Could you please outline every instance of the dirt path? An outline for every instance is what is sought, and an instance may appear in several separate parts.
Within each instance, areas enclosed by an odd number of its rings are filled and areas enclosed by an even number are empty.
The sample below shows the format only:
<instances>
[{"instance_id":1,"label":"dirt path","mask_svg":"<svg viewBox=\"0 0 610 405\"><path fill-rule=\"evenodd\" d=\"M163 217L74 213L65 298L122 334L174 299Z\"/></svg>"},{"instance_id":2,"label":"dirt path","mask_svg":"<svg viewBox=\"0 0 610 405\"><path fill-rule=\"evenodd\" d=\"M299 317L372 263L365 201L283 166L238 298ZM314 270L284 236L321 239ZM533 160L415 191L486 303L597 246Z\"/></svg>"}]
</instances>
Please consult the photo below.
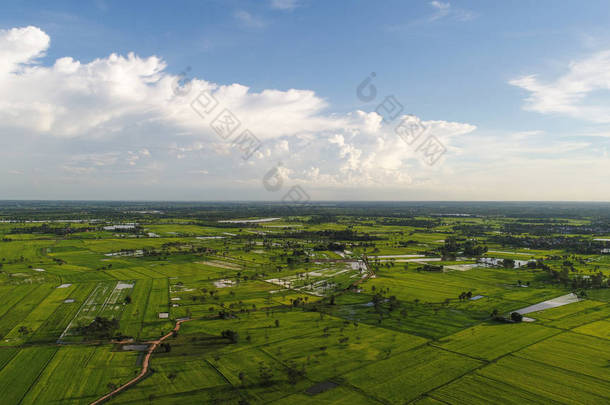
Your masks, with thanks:
<instances>
[{"instance_id":1,"label":"dirt path","mask_svg":"<svg viewBox=\"0 0 610 405\"><path fill-rule=\"evenodd\" d=\"M352 287L356 287L360 284L366 281L372 277L376 275L370 266L368 260L368 256L364 255L361 260L363 261L367 269L367 274L363 277L351 284L350 288Z\"/></svg>"},{"instance_id":2,"label":"dirt path","mask_svg":"<svg viewBox=\"0 0 610 405\"><path fill-rule=\"evenodd\" d=\"M160 343L171 336L180 329L182 323L191 320L189 319L183 319L177 321L175 326L173 330L159 339L154 341L148 342L150 345L147 352L142 364L142 369L140 373L135 377L131 380L105 395L91 403L90 405L97 405L102 403L108 400L122 391L135 384L141 380L148 372L149 368L149 363L151 356L154 351L159 345Z\"/></svg>"}]
</instances>

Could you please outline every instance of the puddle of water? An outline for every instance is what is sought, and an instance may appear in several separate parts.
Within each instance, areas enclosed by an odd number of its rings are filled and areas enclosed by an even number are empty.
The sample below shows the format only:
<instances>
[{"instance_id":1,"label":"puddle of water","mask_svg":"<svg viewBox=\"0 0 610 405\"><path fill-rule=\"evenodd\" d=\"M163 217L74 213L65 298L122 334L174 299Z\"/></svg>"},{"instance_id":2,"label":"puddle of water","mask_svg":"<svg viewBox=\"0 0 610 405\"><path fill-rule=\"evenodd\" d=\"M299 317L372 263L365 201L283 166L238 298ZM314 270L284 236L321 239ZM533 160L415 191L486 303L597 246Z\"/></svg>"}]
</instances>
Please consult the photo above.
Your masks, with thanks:
<instances>
[{"instance_id":1,"label":"puddle of water","mask_svg":"<svg viewBox=\"0 0 610 405\"><path fill-rule=\"evenodd\" d=\"M233 287L231 286L235 285L235 281L231 280L223 279L224 280L219 280L214 282L214 285L218 288Z\"/></svg>"}]
</instances>

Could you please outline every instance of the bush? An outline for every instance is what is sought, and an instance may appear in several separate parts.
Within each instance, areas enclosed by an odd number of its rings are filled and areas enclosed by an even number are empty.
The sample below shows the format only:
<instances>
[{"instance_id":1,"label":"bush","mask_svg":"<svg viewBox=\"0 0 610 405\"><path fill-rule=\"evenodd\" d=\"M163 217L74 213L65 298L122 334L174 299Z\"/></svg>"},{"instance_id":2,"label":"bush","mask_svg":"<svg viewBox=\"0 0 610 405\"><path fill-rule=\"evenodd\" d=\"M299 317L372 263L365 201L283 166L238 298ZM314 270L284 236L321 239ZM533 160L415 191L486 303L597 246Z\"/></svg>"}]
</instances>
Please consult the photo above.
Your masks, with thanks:
<instances>
[{"instance_id":1,"label":"bush","mask_svg":"<svg viewBox=\"0 0 610 405\"><path fill-rule=\"evenodd\" d=\"M97 316L89 325L80 327L79 326L78 330L81 334L87 337L102 338L110 338L115 330L118 328L119 324L118 320L114 319L109 320L109 319Z\"/></svg>"},{"instance_id":2,"label":"bush","mask_svg":"<svg viewBox=\"0 0 610 405\"><path fill-rule=\"evenodd\" d=\"M237 343L238 339L238 334L236 331L230 330L225 330L221 332L221 336L224 338L228 339L232 342L230 343Z\"/></svg>"},{"instance_id":3,"label":"bush","mask_svg":"<svg viewBox=\"0 0 610 405\"><path fill-rule=\"evenodd\" d=\"M515 322L522 322L523 318L523 315L517 312L512 312L510 316L512 321Z\"/></svg>"}]
</instances>

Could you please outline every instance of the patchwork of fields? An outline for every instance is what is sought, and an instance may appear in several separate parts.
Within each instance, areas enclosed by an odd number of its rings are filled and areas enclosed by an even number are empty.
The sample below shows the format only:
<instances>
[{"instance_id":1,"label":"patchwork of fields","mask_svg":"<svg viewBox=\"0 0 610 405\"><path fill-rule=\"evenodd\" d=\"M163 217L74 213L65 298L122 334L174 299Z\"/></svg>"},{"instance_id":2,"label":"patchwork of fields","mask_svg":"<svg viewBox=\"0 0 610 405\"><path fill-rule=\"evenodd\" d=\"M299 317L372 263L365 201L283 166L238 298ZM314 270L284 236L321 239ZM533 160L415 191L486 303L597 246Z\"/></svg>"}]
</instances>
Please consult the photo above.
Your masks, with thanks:
<instances>
[{"instance_id":1,"label":"patchwork of fields","mask_svg":"<svg viewBox=\"0 0 610 405\"><path fill-rule=\"evenodd\" d=\"M578 290L551 277L573 262L571 277L600 274L604 283L610 274L610 260L607 255L575 254L556 249L526 249L500 245L481 235L475 241L486 249L477 255L445 253L451 234L469 240L459 232L465 226L483 226L482 218L415 219L416 225L392 225L374 218L339 217L321 224L308 217L287 217L259 222L199 223L193 220L142 217L122 221L139 224L135 231L104 230L102 225L121 224L118 220L81 225L89 230L64 234L14 233L14 223L0 223L0 261L0 396L2 404L88 404L132 379L141 371L147 345L170 332L178 319L190 319L174 334L162 342L152 355L147 377L107 401L115 404L167 403L270 404L406 404L572 403L598 404L610 402L610 296L603 288ZM514 311L573 292L581 294L578 302L526 314L533 322L500 321ZM489 226L491 235L504 224L498 219ZM479 257L493 258L501 265L490 265ZM502 265L504 260L525 260L516 264ZM434 224L424 229L418 222L427 220Z\"/></svg>"}]
</instances>

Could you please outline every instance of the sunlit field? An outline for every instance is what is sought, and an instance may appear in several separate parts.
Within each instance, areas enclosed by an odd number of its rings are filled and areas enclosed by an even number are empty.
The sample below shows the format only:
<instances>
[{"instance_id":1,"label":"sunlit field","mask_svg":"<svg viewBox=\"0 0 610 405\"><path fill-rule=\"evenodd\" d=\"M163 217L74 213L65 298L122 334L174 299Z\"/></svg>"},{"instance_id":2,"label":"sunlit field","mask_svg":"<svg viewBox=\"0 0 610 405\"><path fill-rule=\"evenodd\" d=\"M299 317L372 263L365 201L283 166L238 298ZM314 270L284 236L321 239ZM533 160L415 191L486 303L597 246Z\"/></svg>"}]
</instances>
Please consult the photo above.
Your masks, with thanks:
<instances>
[{"instance_id":1,"label":"sunlit field","mask_svg":"<svg viewBox=\"0 0 610 405\"><path fill-rule=\"evenodd\" d=\"M475 228L482 217L457 218L419 215L416 224L387 225L390 216L352 217L347 208L323 219L317 215L283 215L276 221L237 223L188 219L180 214L134 215L118 220L109 215L106 219L77 224L49 222L46 232L25 222L2 223L0 296L5 304L0 311L0 391L6 404L90 403L118 388L107 403L386 403L488 403L501 401L569 403L577 397L586 403L602 403L609 397L610 297L607 293L610 261L593 235L572 235L583 242L562 247L560 239L551 250L537 247L543 239L527 239L531 247L514 240L528 235L505 231L512 218L488 218L484 229ZM153 350L144 377L122 389L143 370L144 357L152 342L164 337ZM132 229L109 232L103 228L127 222L136 224ZM553 218L553 221L591 223L591 218ZM169 334L179 320L184 321L177 333ZM66 208L65 216L76 215Z\"/></svg>"}]
</instances>

